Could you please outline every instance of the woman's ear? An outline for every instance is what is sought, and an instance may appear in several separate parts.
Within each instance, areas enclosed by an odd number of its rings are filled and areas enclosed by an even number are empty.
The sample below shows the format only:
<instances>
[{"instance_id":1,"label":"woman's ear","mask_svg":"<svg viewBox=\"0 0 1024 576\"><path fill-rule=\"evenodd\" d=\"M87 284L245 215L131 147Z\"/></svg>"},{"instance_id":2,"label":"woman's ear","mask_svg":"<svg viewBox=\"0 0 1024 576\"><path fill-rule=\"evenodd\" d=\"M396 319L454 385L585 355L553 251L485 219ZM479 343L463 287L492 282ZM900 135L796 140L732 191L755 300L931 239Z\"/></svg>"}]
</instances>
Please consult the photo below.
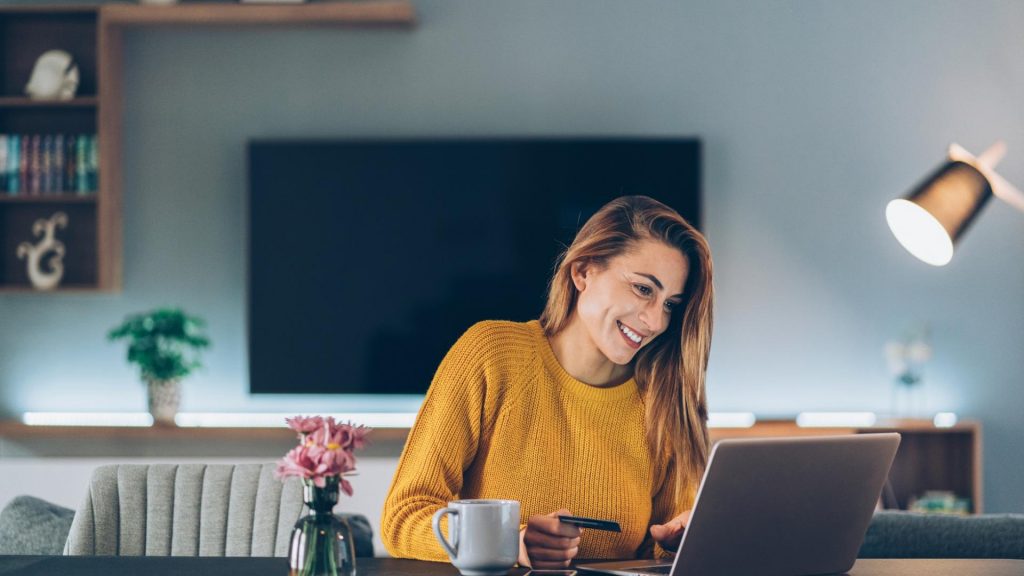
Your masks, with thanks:
<instances>
[{"instance_id":1,"label":"woman's ear","mask_svg":"<svg viewBox=\"0 0 1024 576\"><path fill-rule=\"evenodd\" d=\"M572 263L570 267L570 271L573 282L577 290L581 292L585 289L588 269L585 263L578 261Z\"/></svg>"}]
</instances>

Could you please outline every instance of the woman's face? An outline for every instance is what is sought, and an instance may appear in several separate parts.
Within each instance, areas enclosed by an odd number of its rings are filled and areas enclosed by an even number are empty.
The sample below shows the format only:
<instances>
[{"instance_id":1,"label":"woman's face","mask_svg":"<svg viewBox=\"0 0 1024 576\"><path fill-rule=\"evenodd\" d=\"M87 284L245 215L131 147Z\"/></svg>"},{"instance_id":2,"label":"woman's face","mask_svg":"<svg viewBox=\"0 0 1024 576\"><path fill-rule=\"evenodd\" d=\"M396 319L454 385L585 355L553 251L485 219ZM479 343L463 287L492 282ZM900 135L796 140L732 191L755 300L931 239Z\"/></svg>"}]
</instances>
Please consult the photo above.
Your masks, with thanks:
<instances>
[{"instance_id":1,"label":"woman's face","mask_svg":"<svg viewBox=\"0 0 1024 576\"><path fill-rule=\"evenodd\" d=\"M688 272L688 263L681 251L657 240L645 240L635 244L632 250L610 260L606 268L573 266L573 280L579 293L575 311L594 344L611 362L620 365L628 364L639 350L667 329L674 309L683 306L682 296Z\"/></svg>"}]
</instances>

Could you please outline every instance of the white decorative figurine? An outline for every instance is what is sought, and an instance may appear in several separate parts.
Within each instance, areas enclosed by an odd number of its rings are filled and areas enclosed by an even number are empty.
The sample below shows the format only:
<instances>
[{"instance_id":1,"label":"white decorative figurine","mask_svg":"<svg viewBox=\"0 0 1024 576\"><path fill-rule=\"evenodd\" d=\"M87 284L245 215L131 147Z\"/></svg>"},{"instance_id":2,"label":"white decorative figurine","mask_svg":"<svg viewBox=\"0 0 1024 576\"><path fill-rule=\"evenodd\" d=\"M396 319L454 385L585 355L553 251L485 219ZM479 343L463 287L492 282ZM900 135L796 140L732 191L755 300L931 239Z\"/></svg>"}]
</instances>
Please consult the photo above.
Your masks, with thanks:
<instances>
[{"instance_id":1,"label":"white decorative figurine","mask_svg":"<svg viewBox=\"0 0 1024 576\"><path fill-rule=\"evenodd\" d=\"M34 236L41 237L39 243L34 245L29 242L22 242L17 249L17 255L19 259L27 258L27 272L31 283L37 290L51 290L57 287L61 280L64 272L63 259L65 252L64 244L55 238L55 230L58 225L62 228L67 227L69 217L63 212L57 212L48 219L40 219L35 222L32 230ZM50 260L50 271L46 272L41 269L44 257L51 252L55 253Z\"/></svg>"},{"instance_id":2,"label":"white decorative figurine","mask_svg":"<svg viewBox=\"0 0 1024 576\"><path fill-rule=\"evenodd\" d=\"M28 83L25 88L26 93L31 99L46 100L56 99L61 100L69 100L74 98L80 80L78 67L74 63L71 55L63 50L51 50L42 54L37 60Z\"/></svg>"}]
</instances>

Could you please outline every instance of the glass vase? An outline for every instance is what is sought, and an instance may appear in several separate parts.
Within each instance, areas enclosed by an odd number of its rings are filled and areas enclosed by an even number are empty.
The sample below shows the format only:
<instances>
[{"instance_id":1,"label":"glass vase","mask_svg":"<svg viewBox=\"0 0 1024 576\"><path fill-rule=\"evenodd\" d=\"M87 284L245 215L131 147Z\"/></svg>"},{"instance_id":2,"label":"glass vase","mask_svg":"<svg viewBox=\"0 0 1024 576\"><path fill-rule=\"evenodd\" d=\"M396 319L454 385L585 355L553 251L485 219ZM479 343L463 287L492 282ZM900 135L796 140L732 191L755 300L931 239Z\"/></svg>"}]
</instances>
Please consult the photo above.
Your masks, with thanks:
<instances>
[{"instance_id":1,"label":"glass vase","mask_svg":"<svg viewBox=\"0 0 1024 576\"><path fill-rule=\"evenodd\" d=\"M927 416L927 399L925 383L920 374L905 374L894 380L891 395L891 414L897 418L923 418Z\"/></svg>"},{"instance_id":2,"label":"glass vase","mask_svg":"<svg viewBox=\"0 0 1024 576\"><path fill-rule=\"evenodd\" d=\"M328 477L324 488L316 487L310 479L303 479L303 498L309 512L297 521L291 535L289 555L290 576L355 576L356 572L355 551L351 528L346 520L333 514L332 510L338 501L339 491L339 477Z\"/></svg>"}]
</instances>

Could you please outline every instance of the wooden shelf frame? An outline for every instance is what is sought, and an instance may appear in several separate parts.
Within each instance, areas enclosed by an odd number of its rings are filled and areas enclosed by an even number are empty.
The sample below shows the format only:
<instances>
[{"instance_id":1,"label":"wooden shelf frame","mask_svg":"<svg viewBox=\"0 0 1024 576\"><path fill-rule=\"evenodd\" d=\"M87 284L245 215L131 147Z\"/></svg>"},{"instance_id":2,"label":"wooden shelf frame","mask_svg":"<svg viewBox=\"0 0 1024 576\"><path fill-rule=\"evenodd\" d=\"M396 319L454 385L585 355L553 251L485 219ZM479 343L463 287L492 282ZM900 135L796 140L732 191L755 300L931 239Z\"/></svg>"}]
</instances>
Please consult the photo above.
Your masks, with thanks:
<instances>
[{"instance_id":1,"label":"wooden shelf frame","mask_svg":"<svg viewBox=\"0 0 1024 576\"><path fill-rule=\"evenodd\" d=\"M186 4L164 6L145 6L130 4L105 4L100 9L98 42L99 76L99 124L101 128L100 153L105 168L101 172L101 185L108 193L109 201L100 205L100 222L117 220L117 225L100 232L100 250L109 250L121 255L123 242L119 218L122 208L121 155L122 112L123 108L121 84L123 73L122 59L123 31L127 28L150 26L247 25L279 26L412 27L415 22L415 10L410 2L388 0L375 2L327 2L292 5ZM121 287L123 272L120 257L101 265L100 278L109 278L111 286Z\"/></svg>"},{"instance_id":2,"label":"wooden shelf frame","mask_svg":"<svg viewBox=\"0 0 1024 576\"><path fill-rule=\"evenodd\" d=\"M98 105L98 98L95 96L81 96L68 100L38 100L25 97L17 97L5 96L0 98L0 108L80 108L94 107Z\"/></svg>"},{"instance_id":3,"label":"wooden shelf frame","mask_svg":"<svg viewBox=\"0 0 1024 576\"><path fill-rule=\"evenodd\" d=\"M96 95L86 94L70 101L35 101L25 97L10 95L0 96L0 111L10 112L21 109L41 109L65 114L74 109L95 109L100 158L99 189L94 200L96 207L96 283L87 287L62 285L54 292L119 292L123 284L122 185L121 164L123 101L122 80L123 33L125 29L165 26L193 27L200 26L337 27L341 28L410 29L416 24L416 12L408 0L381 0L377 1L330 1L288 5L221 3L201 3L152 6L124 3L92 5L18 5L0 6L0 16L52 17L96 15ZM31 287L18 285L0 285L0 292L33 293ZM38 200L4 200L4 202L34 202ZM87 201L67 198L68 203L81 203ZM54 198L45 201L59 203L62 199Z\"/></svg>"},{"instance_id":4,"label":"wooden shelf frame","mask_svg":"<svg viewBox=\"0 0 1024 576\"><path fill-rule=\"evenodd\" d=\"M27 195L21 194L14 196L6 196L0 195L0 204L13 204L56 203L79 204L88 204L97 202L97 193L93 192L85 194L66 193L33 195Z\"/></svg>"}]
</instances>

